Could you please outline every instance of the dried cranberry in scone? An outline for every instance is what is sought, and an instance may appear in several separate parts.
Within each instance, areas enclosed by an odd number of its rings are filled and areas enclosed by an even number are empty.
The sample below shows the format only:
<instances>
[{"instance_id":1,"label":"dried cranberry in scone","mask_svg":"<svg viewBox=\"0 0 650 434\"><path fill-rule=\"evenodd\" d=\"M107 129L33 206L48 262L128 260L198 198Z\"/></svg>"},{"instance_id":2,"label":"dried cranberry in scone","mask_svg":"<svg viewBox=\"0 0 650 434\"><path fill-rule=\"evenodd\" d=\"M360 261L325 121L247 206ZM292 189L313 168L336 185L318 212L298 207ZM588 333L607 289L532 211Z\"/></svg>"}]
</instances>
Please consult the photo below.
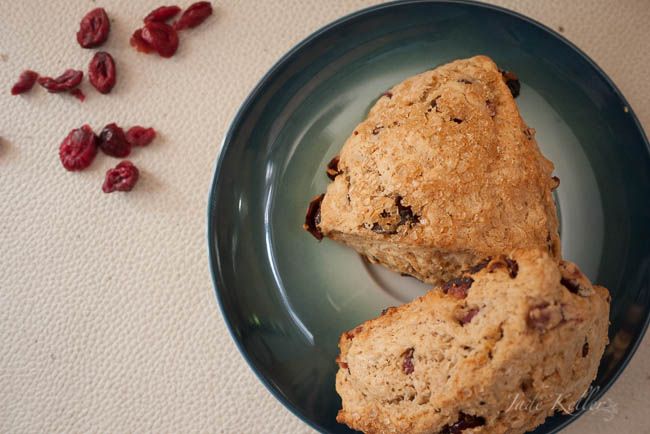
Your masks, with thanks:
<instances>
[{"instance_id":1,"label":"dried cranberry in scone","mask_svg":"<svg viewBox=\"0 0 650 434\"><path fill-rule=\"evenodd\" d=\"M102 8L96 8L87 13L83 18L80 24L80 28L76 35L78 43L84 48L91 48L96 47L102 44L107 40L110 29L110 21L104 9Z\"/></svg>"}]
</instances>

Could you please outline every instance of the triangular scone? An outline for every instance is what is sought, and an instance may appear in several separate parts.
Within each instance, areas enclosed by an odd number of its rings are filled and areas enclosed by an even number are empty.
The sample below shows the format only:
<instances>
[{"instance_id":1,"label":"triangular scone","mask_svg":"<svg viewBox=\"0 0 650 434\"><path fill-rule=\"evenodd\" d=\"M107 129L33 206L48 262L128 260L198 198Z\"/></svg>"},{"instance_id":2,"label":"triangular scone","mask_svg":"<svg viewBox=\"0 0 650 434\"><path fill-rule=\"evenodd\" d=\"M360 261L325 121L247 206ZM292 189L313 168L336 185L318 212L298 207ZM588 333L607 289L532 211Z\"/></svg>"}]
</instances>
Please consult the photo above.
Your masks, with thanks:
<instances>
[{"instance_id":1,"label":"triangular scone","mask_svg":"<svg viewBox=\"0 0 650 434\"><path fill-rule=\"evenodd\" d=\"M518 251L507 257L500 257L482 263L483 269L462 276L403 306L387 309L379 318L366 322L341 336L336 388L343 401L337 420L365 433L400 433L423 434L469 432L518 434L531 430L555 412L570 412L594 379L608 339L609 295L607 289L592 285L573 263L558 263L543 251Z\"/></svg>"},{"instance_id":2,"label":"triangular scone","mask_svg":"<svg viewBox=\"0 0 650 434\"><path fill-rule=\"evenodd\" d=\"M442 282L485 257L519 248L547 248L556 259L560 258L558 223L551 190L558 185L558 178L552 178L553 164L541 155L532 130L523 122L506 81L512 75L502 73L491 59L483 55L453 62L405 80L381 96L363 122L358 125L328 169L328 175L335 180L328 186L326 194L314 199L305 225L317 238L322 235L349 245L372 261L433 284Z\"/></svg>"}]
</instances>

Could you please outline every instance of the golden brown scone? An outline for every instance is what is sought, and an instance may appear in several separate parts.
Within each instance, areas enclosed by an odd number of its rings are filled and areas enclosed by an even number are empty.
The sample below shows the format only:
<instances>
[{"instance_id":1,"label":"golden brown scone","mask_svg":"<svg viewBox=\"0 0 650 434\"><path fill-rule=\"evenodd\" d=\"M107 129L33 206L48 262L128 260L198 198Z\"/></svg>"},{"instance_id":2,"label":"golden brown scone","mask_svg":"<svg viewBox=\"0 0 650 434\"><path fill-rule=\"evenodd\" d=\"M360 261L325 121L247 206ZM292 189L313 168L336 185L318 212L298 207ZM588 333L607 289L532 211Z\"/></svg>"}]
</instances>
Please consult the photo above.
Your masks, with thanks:
<instances>
[{"instance_id":1,"label":"golden brown scone","mask_svg":"<svg viewBox=\"0 0 650 434\"><path fill-rule=\"evenodd\" d=\"M339 159L329 164L328 175L335 180L330 184L319 208L319 200L313 203L305 227L318 237L322 235L349 245L372 261L433 284L440 284L485 257L518 248L547 248L556 259L560 258L557 215L551 193L558 180L552 178L553 164L541 155L532 130L523 122L504 77L493 61L483 55L472 58L453 62L405 80L380 97L363 122L359 124L342 148Z\"/></svg>"},{"instance_id":2,"label":"golden brown scone","mask_svg":"<svg viewBox=\"0 0 650 434\"><path fill-rule=\"evenodd\" d=\"M517 252L480 263L473 274L468 273L403 306L388 309L378 318L368 321L341 336L336 388L342 399L342 407L336 420L364 433L432 434L437 433L523 433L536 427L556 411L570 411L594 379L607 341L610 297L607 289L592 285L574 264L563 262L561 266L544 251L515 251Z\"/></svg>"}]
</instances>

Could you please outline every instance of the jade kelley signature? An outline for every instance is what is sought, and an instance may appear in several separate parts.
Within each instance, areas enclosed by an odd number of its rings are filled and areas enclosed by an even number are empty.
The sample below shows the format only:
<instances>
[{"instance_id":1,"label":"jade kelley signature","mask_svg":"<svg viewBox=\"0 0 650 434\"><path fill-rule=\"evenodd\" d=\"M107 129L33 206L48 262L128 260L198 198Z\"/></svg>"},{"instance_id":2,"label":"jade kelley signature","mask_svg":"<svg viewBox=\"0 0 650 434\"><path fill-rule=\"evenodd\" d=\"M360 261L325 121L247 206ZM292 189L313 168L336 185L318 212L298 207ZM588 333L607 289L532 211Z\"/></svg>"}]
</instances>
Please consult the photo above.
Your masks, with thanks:
<instances>
[{"instance_id":1,"label":"jade kelley signature","mask_svg":"<svg viewBox=\"0 0 650 434\"><path fill-rule=\"evenodd\" d=\"M519 393L515 395L511 403L506 412L514 411L537 412L549 407L556 412L569 413L573 413L579 411L586 411L592 413L600 413L605 422L611 422L618 412L617 404L609 398L597 400L594 398L600 387L589 387L582 395L574 406L568 406L562 402L564 398L564 394L557 394L554 401L540 399L536 396L531 398Z\"/></svg>"}]
</instances>

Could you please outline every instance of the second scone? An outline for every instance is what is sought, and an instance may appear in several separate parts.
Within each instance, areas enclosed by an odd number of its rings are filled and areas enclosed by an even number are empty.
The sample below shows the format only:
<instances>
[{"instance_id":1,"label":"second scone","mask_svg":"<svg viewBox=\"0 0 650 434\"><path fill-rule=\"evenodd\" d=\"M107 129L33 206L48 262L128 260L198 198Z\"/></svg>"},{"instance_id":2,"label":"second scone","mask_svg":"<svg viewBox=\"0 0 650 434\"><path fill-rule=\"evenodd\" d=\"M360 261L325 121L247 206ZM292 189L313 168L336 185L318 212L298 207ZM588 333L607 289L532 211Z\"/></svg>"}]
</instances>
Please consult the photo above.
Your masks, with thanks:
<instances>
[{"instance_id":1,"label":"second scone","mask_svg":"<svg viewBox=\"0 0 650 434\"><path fill-rule=\"evenodd\" d=\"M559 265L543 251L524 251L482 262L474 270L403 306L388 309L381 317L366 322L341 336L336 387L343 404L336 420L368 434L400 433L419 434L457 433L519 434L534 428L555 412L570 412L594 379L607 341L610 299L607 289L592 285L573 263L562 261Z\"/></svg>"},{"instance_id":2,"label":"second scone","mask_svg":"<svg viewBox=\"0 0 650 434\"><path fill-rule=\"evenodd\" d=\"M524 123L502 72L492 60L483 55L447 64L405 80L380 97L364 121L358 125L328 169L328 174L333 179L325 195L313 200L305 227L318 237L325 236L354 248L374 263L380 263L394 270L433 284L440 284L485 257L518 248L541 248L549 251L554 258L560 259L557 215L551 192L559 180L552 178L553 164L540 153L532 130Z\"/></svg>"}]
</instances>

